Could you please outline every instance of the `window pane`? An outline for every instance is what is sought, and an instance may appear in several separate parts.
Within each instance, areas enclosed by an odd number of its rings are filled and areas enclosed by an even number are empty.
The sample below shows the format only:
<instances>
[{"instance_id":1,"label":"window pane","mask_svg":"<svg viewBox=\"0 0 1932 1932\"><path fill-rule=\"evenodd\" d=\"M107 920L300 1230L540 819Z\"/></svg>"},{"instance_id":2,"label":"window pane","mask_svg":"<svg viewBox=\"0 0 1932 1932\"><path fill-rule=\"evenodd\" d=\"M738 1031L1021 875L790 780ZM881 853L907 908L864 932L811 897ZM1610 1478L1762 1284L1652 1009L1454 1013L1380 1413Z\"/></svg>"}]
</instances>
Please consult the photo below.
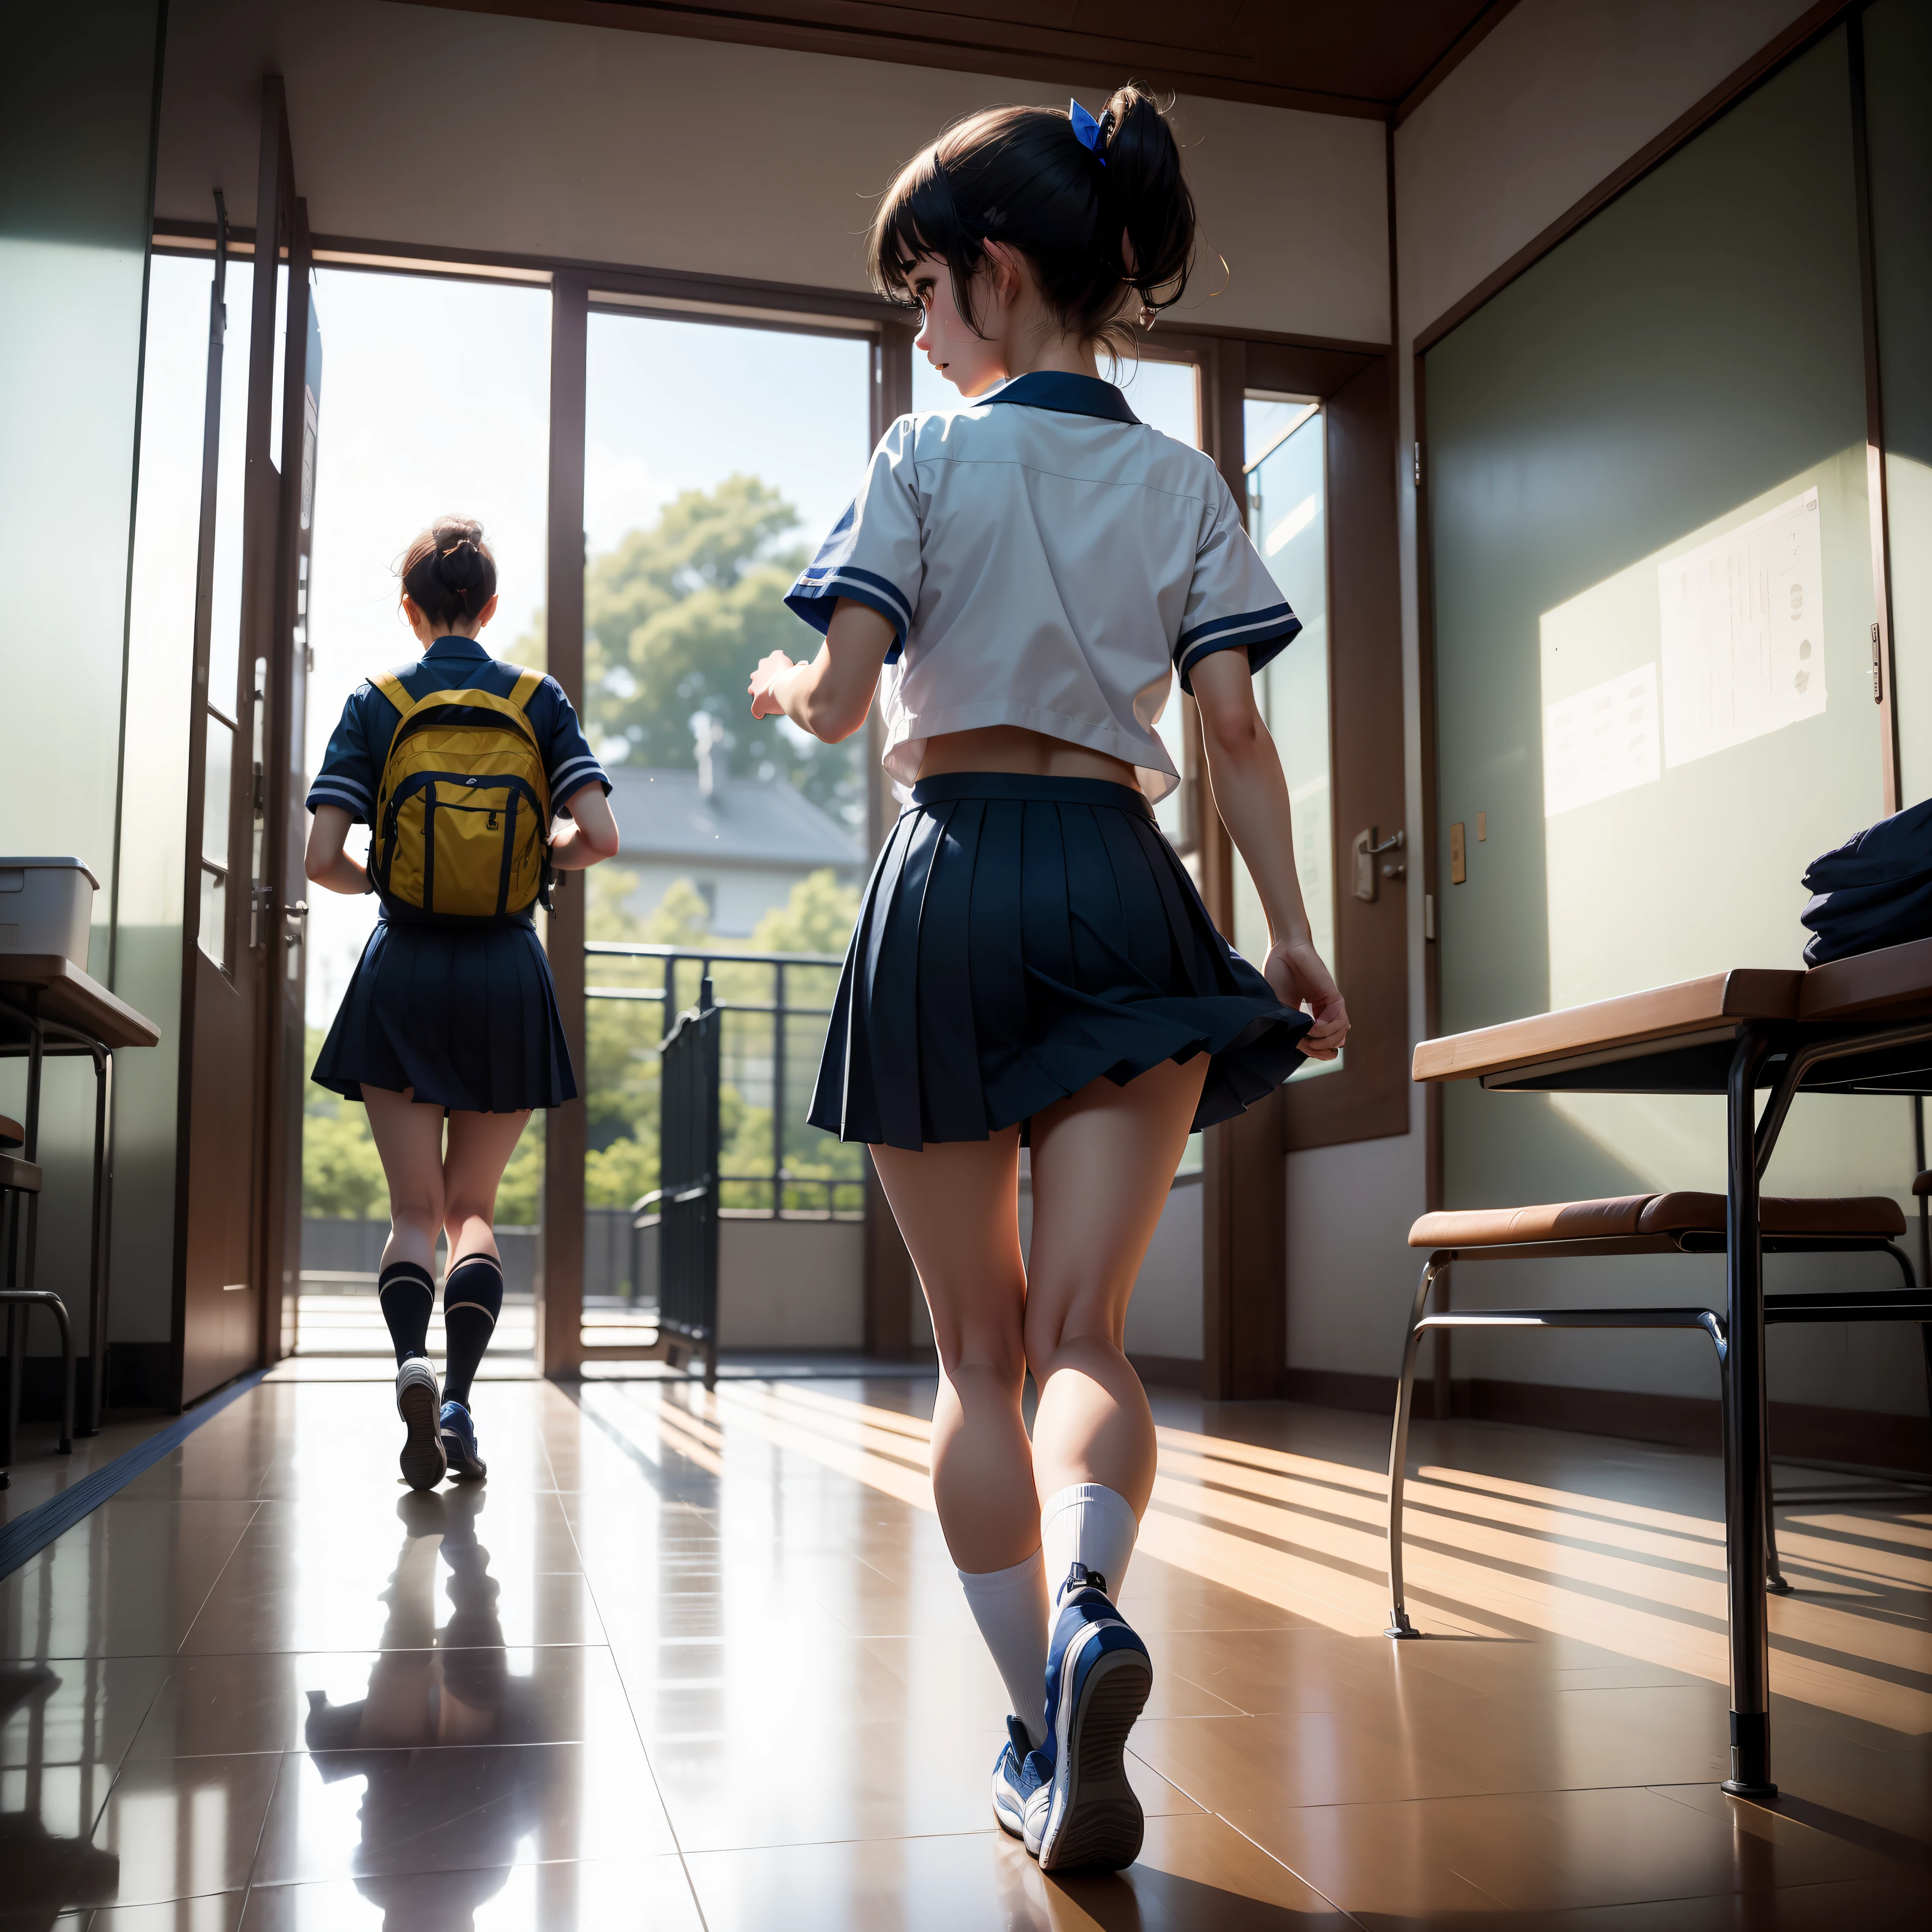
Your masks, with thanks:
<instances>
[{"instance_id":1,"label":"window pane","mask_svg":"<svg viewBox=\"0 0 1932 1932\"><path fill-rule=\"evenodd\" d=\"M225 882L223 875L202 866L200 875L201 884L199 942L201 950L218 964L226 965L226 904Z\"/></svg>"},{"instance_id":2,"label":"window pane","mask_svg":"<svg viewBox=\"0 0 1932 1932\"><path fill-rule=\"evenodd\" d=\"M550 296L549 290L323 266L316 272L314 299L326 337L328 381L319 426L313 512L313 556L301 615L314 655L303 736L306 770L318 769L350 692L372 673L414 659L418 647L399 615L394 566L413 536L440 513L467 514L482 521L498 566L500 610L482 640L500 659L544 667ZM388 1192L363 1106L304 1085L303 1334L322 1350L384 1347L375 1283L388 1214ZM496 1200L495 1232L505 1267L506 1294L492 1358L530 1348L546 1117L534 1114L512 1153ZM310 888L306 926L308 1058L312 1066L376 918L376 899ZM246 269L230 278L229 369L245 368L248 288ZM224 486L242 472L226 453L229 423L241 420L238 403L224 420ZM346 850L360 861L368 834L357 826ZM440 1327L431 1328L432 1353L441 1348Z\"/></svg>"},{"instance_id":3,"label":"window pane","mask_svg":"<svg viewBox=\"0 0 1932 1932\"><path fill-rule=\"evenodd\" d=\"M238 716L238 664L244 503L245 500L247 409L252 316L252 262L230 260L225 275L221 412L218 474L215 554L211 606L208 700L230 716ZM205 282L212 271L206 258L187 265L200 271ZM205 392L205 368L196 392L198 402Z\"/></svg>"},{"instance_id":4,"label":"window pane","mask_svg":"<svg viewBox=\"0 0 1932 1932\"><path fill-rule=\"evenodd\" d=\"M587 878L589 938L712 950L714 996L726 1006L721 1040L721 1208L730 1216L851 1214L862 1207L862 1155L805 1122L836 971L787 967L781 1066L774 967L730 960L731 952L837 952L849 937L866 870L866 735L828 747L781 720L752 721L744 693L750 670L773 649L809 658L820 640L782 601L791 581L850 501L870 447L873 347L862 340L594 311L589 321L586 464L586 729L613 777L620 852ZM589 1001L584 1300L599 1328L650 1315L656 1296L656 1228L633 1229L632 1204L659 1185L658 1040L664 1008L594 993ZM597 955L586 976L592 989L661 987L663 962ZM668 1006L673 1015L697 996L695 960L679 968Z\"/></svg>"},{"instance_id":5,"label":"window pane","mask_svg":"<svg viewBox=\"0 0 1932 1932\"><path fill-rule=\"evenodd\" d=\"M1126 375L1124 391L1136 415L1165 434L1198 448L1201 445L1198 370L1192 364L1144 361ZM1168 700L1156 727L1178 772L1186 773L1181 705L1178 680L1171 680ZM1178 788L1156 805L1156 818L1163 832L1178 848L1184 848L1184 792ZM1182 1172L1190 1172L1184 1160Z\"/></svg>"},{"instance_id":6,"label":"window pane","mask_svg":"<svg viewBox=\"0 0 1932 1932\"><path fill-rule=\"evenodd\" d=\"M230 829L235 733L230 725L212 713L206 716L206 773L203 812L202 857L225 873L230 866Z\"/></svg>"},{"instance_id":7,"label":"window pane","mask_svg":"<svg viewBox=\"0 0 1932 1932\"><path fill-rule=\"evenodd\" d=\"M1256 694L1280 754L1290 793L1296 866L1315 946L1332 970L1335 960L1335 865L1330 768L1323 416L1304 403L1250 398L1246 405L1249 527L1267 566L1303 623L1302 632L1261 674ZM1265 918L1247 868L1235 854L1235 946L1256 962L1265 957L1268 943ZM1307 1074L1334 1072L1342 1064L1340 1060L1307 1063Z\"/></svg>"}]
</instances>

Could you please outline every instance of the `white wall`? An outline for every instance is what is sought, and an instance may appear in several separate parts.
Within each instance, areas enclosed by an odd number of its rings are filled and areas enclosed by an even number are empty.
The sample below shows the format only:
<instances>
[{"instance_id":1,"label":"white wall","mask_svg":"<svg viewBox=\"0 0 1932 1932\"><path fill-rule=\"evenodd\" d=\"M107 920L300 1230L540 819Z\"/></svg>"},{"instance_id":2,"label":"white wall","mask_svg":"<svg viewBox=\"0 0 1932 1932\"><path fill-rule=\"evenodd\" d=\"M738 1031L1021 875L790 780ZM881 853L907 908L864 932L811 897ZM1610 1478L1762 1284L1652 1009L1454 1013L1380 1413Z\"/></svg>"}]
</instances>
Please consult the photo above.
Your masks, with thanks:
<instances>
[{"instance_id":1,"label":"white wall","mask_svg":"<svg viewBox=\"0 0 1932 1932\"><path fill-rule=\"evenodd\" d=\"M670 863L632 859L620 854L616 862L622 869L636 874L638 883L622 902L626 910L639 917L647 917L657 909L670 886L678 880L690 881L703 895L708 886L714 912L710 929L719 935L748 938L765 912L787 904L794 887L808 875L808 868L766 866L724 866L686 861Z\"/></svg>"},{"instance_id":2,"label":"white wall","mask_svg":"<svg viewBox=\"0 0 1932 1932\"><path fill-rule=\"evenodd\" d=\"M854 1222L818 1222L725 1217L719 1223L718 1334L721 1347L736 1349L859 1349L863 1346L863 1224Z\"/></svg>"},{"instance_id":3,"label":"white wall","mask_svg":"<svg viewBox=\"0 0 1932 1932\"><path fill-rule=\"evenodd\" d=\"M1130 1354L1164 1357L1196 1364L1204 1358L1203 1187L1191 1179L1172 1185L1134 1287L1126 1328L1126 1348ZM1023 1252L1030 1253L1033 1202L1030 1181L1022 1184L1019 1203L1019 1226ZM923 1346L930 1346L930 1329L922 1302L918 1308L919 1321L926 1324Z\"/></svg>"},{"instance_id":4,"label":"white wall","mask_svg":"<svg viewBox=\"0 0 1932 1932\"><path fill-rule=\"evenodd\" d=\"M1414 437L1412 353L1414 336L1686 111L1803 10L1801 0L1522 0L1395 134L1394 152L1401 426L1397 455L1409 840L1420 841L1422 798L1415 489L1408 454ZM1289 1358L1292 1366L1392 1376L1419 1262L1405 1245L1408 1225L1426 1205L1422 1094L1414 1090L1406 1137L1293 1155L1288 1159ZM1618 1354L1607 1385L1647 1390L1678 1388L1703 1364L1666 1364L1640 1348ZM1410 868L1410 1040L1422 1036L1426 964L1421 866ZM1474 1346L1459 1345L1456 1370L1580 1381L1606 1378L1550 1353L1540 1369L1521 1357L1492 1366ZM1857 1401L1852 1388L1826 1388L1814 1377L1780 1392L1810 1400ZM1470 1292L1495 1292L1502 1286L1496 1270L1471 1279ZM1687 1300L1702 1284L1686 1280Z\"/></svg>"},{"instance_id":5,"label":"white wall","mask_svg":"<svg viewBox=\"0 0 1932 1932\"><path fill-rule=\"evenodd\" d=\"M212 219L210 190L223 185L233 220L253 224L261 75L278 70L287 85L297 179L318 233L656 267L851 290L866 286L860 243L872 203L902 163L955 116L990 104L1066 101L1070 87L368 0L174 0L170 9L156 209L160 215ZM1382 342L1389 332L1384 152L1381 126L1360 120L1184 97L1175 116L1202 216L1202 272L1180 320Z\"/></svg>"}]
</instances>

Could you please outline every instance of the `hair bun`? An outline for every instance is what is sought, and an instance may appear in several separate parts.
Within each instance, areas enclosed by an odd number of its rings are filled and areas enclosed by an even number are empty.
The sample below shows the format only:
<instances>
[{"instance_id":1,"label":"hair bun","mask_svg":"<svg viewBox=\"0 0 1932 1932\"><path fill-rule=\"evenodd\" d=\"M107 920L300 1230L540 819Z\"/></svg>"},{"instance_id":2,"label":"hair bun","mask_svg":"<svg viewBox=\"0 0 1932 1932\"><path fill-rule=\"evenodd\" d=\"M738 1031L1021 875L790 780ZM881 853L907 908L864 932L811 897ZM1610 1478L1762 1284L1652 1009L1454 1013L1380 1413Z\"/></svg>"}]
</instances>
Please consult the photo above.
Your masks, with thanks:
<instances>
[{"instance_id":1,"label":"hair bun","mask_svg":"<svg viewBox=\"0 0 1932 1932\"><path fill-rule=\"evenodd\" d=\"M433 624L443 626L474 619L496 592L496 573L493 555L484 539L482 524L473 519L446 516L415 538L398 569L403 591Z\"/></svg>"},{"instance_id":2,"label":"hair bun","mask_svg":"<svg viewBox=\"0 0 1932 1932\"><path fill-rule=\"evenodd\" d=\"M465 533L440 548L436 566L436 574L446 585L464 592L478 586L488 568L479 547L480 530L472 533Z\"/></svg>"}]
</instances>

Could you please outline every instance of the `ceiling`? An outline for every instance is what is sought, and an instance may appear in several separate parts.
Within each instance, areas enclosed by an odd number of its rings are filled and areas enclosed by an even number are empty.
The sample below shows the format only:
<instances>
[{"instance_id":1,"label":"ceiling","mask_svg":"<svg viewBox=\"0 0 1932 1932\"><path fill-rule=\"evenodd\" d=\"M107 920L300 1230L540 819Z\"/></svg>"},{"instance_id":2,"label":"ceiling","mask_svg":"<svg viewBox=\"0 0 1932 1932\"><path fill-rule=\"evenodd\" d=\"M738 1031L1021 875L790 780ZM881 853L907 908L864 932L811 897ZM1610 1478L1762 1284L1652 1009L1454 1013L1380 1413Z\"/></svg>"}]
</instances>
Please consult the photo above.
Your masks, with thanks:
<instances>
[{"instance_id":1,"label":"ceiling","mask_svg":"<svg viewBox=\"0 0 1932 1932\"><path fill-rule=\"evenodd\" d=\"M415 0L420 4L1036 80L1115 82L1126 77L1189 94L1398 122L1498 22L1514 0L978 0L938 6L909 0Z\"/></svg>"}]
</instances>

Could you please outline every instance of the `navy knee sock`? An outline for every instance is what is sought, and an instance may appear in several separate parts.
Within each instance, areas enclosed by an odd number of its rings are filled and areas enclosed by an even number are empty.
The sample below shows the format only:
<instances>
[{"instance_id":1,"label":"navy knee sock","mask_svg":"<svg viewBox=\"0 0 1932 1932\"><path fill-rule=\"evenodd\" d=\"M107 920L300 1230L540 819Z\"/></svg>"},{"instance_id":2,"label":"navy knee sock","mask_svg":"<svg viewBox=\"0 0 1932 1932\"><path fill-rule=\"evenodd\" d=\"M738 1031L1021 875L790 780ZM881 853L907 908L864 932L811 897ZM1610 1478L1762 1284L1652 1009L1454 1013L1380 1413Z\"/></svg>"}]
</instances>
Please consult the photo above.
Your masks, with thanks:
<instances>
[{"instance_id":1,"label":"navy knee sock","mask_svg":"<svg viewBox=\"0 0 1932 1932\"><path fill-rule=\"evenodd\" d=\"M410 1262L394 1262L382 1270L379 1280L379 1298L395 1350L398 1368L410 1357L426 1357L428 1328L434 1301L434 1280L427 1268Z\"/></svg>"},{"instance_id":2,"label":"navy knee sock","mask_svg":"<svg viewBox=\"0 0 1932 1932\"><path fill-rule=\"evenodd\" d=\"M444 1399L468 1406L472 1378L487 1347L501 1309L503 1288L500 1264L494 1257L479 1254L469 1256L448 1271L444 1287L444 1315L447 1342Z\"/></svg>"}]
</instances>

